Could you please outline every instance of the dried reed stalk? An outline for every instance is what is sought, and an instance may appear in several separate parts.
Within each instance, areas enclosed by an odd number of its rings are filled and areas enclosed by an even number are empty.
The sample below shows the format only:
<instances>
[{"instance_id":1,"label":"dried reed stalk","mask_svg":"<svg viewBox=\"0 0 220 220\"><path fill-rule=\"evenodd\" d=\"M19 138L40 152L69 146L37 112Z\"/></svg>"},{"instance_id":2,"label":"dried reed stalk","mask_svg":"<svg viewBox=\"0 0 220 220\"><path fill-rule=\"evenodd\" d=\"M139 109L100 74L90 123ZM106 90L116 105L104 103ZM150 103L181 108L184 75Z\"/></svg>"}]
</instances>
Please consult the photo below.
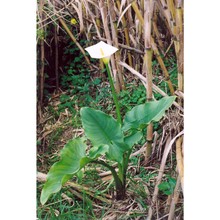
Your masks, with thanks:
<instances>
[{"instance_id":1,"label":"dried reed stalk","mask_svg":"<svg viewBox=\"0 0 220 220\"><path fill-rule=\"evenodd\" d=\"M116 7L113 0L108 0L108 6L110 18L111 29L112 35L113 43L116 48L119 48L118 42L118 38L117 21L116 13L114 9ZM118 65L118 63L120 60L120 50L119 50L113 55L115 55L116 61L116 65L117 71L119 82L120 90L125 90L125 86L124 81L122 74L122 70L120 65Z\"/></svg>"},{"instance_id":2,"label":"dried reed stalk","mask_svg":"<svg viewBox=\"0 0 220 220\"><path fill-rule=\"evenodd\" d=\"M126 17L128 29L128 30L130 34L130 30L135 26L135 22L133 20L131 7L129 7L126 13Z\"/></svg>"},{"instance_id":3,"label":"dried reed stalk","mask_svg":"<svg viewBox=\"0 0 220 220\"><path fill-rule=\"evenodd\" d=\"M118 44L121 48L128 49L126 50L132 51L139 54L140 55L144 55L144 52L140 50L133 47L130 47L126 45L119 43ZM108 41L104 38L98 38L101 40L106 42ZM99 39L95 37L94 37L94 39Z\"/></svg>"},{"instance_id":4,"label":"dried reed stalk","mask_svg":"<svg viewBox=\"0 0 220 220\"><path fill-rule=\"evenodd\" d=\"M181 183L182 190L184 194L184 166L183 162L182 147L181 147L182 145L183 137L181 137L177 139L176 144L176 153L177 167Z\"/></svg>"},{"instance_id":5,"label":"dried reed stalk","mask_svg":"<svg viewBox=\"0 0 220 220\"><path fill-rule=\"evenodd\" d=\"M129 34L126 20L124 16L123 16L121 20L122 21L122 25L124 30L124 34L126 43L126 45L130 47L130 45ZM131 67L132 65L132 59L131 54L128 50L128 63ZM116 0L116 3L119 10L121 8L121 4L119 0Z\"/></svg>"},{"instance_id":6,"label":"dried reed stalk","mask_svg":"<svg viewBox=\"0 0 220 220\"><path fill-rule=\"evenodd\" d=\"M182 92L184 91L184 77L183 75L184 71L183 67L184 51L183 28L183 14L182 1L178 1L176 8L176 19L177 31L176 35L178 44L177 53L176 51L177 57L178 77L178 90ZM182 100L179 100L180 105L182 102Z\"/></svg>"},{"instance_id":7,"label":"dried reed stalk","mask_svg":"<svg viewBox=\"0 0 220 220\"><path fill-rule=\"evenodd\" d=\"M141 49L144 49L142 48L141 48L142 44L141 43L139 43L143 41L145 37L143 31L144 23L143 14L144 16L144 1L142 1L143 4L141 4L141 8L139 11L138 4L136 2L132 2L132 7L135 12L135 35L133 44L134 44L136 48ZM139 56L134 57L136 58L135 63L136 61L135 69L139 71L142 71L142 66L143 64L139 57ZM132 35L130 35L130 36L132 40ZM144 54L145 54L145 50L144 50Z\"/></svg>"},{"instance_id":8,"label":"dried reed stalk","mask_svg":"<svg viewBox=\"0 0 220 220\"><path fill-rule=\"evenodd\" d=\"M178 202L180 191L179 193L180 183L180 176L178 176L176 184L174 191L172 195L172 199L169 212L168 220L172 220L174 219L175 207Z\"/></svg>"},{"instance_id":9,"label":"dried reed stalk","mask_svg":"<svg viewBox=\"0 0 220 220\"><path fill-rule=\"evenodd\" d=\"M101 26L100 15L97 7L95 7L96 18L96 22L97 28L101 39ZM100 69L104 69L105 67L103 62L101 58L100 60Z\"/></svg>"},{"instance_id":10,"label":"dried reed stalk","mask_svg":"<svg viewBox=\"0 0 220 220\"><path fill-rule=\"evenodd\" d=\"M64 193L63 194L62 192L61 197L66 200L69 204L70 205L74 205L74 200L68 196Z\"/></svg>"},{"instance_id":11,"label":"dried reed stalk","mask_svg":"<svg viewBox=\"0 0 220 220\"><path fill-rule=\"evenodd\" d=\"M105 2L104 0L100 0L99 3L100 10L101 14L102 21L105 34L106 39L108 44L112 45L112 42L110 33L108 25L107 15L107 11L106 7ZM114 56L111 56L110 61L111 59L111 63L113 75L115 89L118 94L120 91L119 80L118 78L116 66Z\"/></svg>"},{"instance_id":12,"label":"dried reed stalk","mask_svg":"<svg viewBox=\"0 0 220 220\"><path fill-rule=\"evenodd\" d=\"M84 5L89 16L90 16L96 30L97 35L99 40L101 40L101 34L102 30L101 27L100 14L98 8L98 6L96 5L89 5L87 1L83 1L84 3ZM101 70L105 68L104 64L102 60L103 59L99 59L99 63L100 67ZM94 13L92 11L93 9ZM101 75L100 76L101 78Z\"/></svg>"},{"instance_id":13,"label":"dried reed stalk","mask_svg":"<svg viewBox=\"0 0 220 220\"><path fill-rule=\"evenodd\" d=\"M78 34L82 34L84 32L84 28L83 15L83 5L81 1L77 0L75 0L77 4L77 5L73 3L73 1L71 2L71 6L73 7L76 12L78 16L80 28L80 33ZM85 11L84 12L86 15Z\"/></svg>"},{"instance_id":14,"label":"dried reed stalk","mask_svg":"<svg viewBox=\"0 0 220 220\"><path fill-rule=\"evenodd\" d=\"M144 3L144 23L143 27L144 33L144 39L145 53L143 63L143 69L142 71L144 76L146 76L147 94L147 102L149 102L153 100L153 91L152 86L153 82L152 67L152 53L153 55L151 40L151 29L152 23L151 21L153 13L153 4L152 0L145 0ZM153 132L153 123L150 123L147 127L147 143L145 155L145 163L147 164L149 161L151 154L152 150ZM141 17L140 14L139 17Z\"/></svg>"},{"instance_id":15,"label":"dried reed stalk","mask_svg":"<svg viewBox=\"0 0 220 220\"><path fill-rule=\"evenodd\" d=\"M131 3L133 10L134 10L137 17L138 18L142 25L144 25L144 21L143 16L142 16L137 4L136 1L134 1Z\"/></svg>"}]
</instances>

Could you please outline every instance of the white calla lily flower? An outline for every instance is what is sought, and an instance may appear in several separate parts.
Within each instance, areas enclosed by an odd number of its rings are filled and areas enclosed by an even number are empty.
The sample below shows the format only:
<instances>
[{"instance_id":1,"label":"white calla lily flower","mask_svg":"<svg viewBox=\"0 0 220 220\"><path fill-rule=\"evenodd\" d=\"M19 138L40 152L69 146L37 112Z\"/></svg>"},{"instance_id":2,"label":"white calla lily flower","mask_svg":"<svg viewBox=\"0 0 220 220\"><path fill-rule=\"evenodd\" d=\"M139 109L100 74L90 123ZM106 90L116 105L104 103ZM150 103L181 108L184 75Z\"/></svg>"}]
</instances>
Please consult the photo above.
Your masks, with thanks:
<instances>
[{"instance_id":1,"label":"white calla lily flower","mask_svg":"<svg viewBox=\"0 0 220 220\"><path fill-rule=\"evenodd\" d=\"M105 64L109 63L110 56L115 53L118 49L119 48L117 48L105 43L106 42L101 41L100 42L92 46L85 48L85 50L89 53L92 58L101 59L102 59Z\"/></svg>"}]
</instances>

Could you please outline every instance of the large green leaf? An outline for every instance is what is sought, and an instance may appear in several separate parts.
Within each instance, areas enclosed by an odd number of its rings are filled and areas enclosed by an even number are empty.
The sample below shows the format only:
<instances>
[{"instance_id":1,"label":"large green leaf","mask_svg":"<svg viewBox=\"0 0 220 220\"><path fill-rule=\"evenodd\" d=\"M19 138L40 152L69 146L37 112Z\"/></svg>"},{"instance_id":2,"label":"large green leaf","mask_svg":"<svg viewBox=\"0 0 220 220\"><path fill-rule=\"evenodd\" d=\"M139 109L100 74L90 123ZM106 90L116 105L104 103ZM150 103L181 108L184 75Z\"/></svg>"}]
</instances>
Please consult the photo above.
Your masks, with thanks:
<instances>
[{"instance_id":1,"label":"large green leaf","mask_svg":"<svg viewBox=\"0 0 220 220\"><path fill-rule=\"evenodd\" d=\"M51 194L58 192L61 188L64 183L74 174L75 174L83 167L92 160L85 155L86 146L83 139L81 138L75 138L77 139L70 140L64 147L61 152L61 157L60 161L55 163L50 169L47 175L47 180L45 184L41 193L41 197L40 200L42 204L45 204Z\"/></svg>"},{"instance_id":2,"label":"large green leaf","mask_svg":"<svg viewBox=\"0 0 220 220\"><path fill-rule=\"evenodd\" d=\"M130 129L137 129L144 125L146 125L153 121L158 121L162 118L165 113L166 110L171 106L174 101L176 97L174 96L167 96L158 101L147 102L147 103L139 105L135 107L130 111L126 113L125 118L123 124L123 131L127 131Z\"/></svg>"},{"instance_id":3,"label":"large green leaf","mask_svg":"<svg viewBox=\"0 0 220 220\"><path fill-rule=\"evenodd\" d=\"M83 107L80 112L83 126L86 136L90 139L94 147L99 147L104 145L108 145L109 147L107 152L106 153L109 159L116 161L120 163L121 163L123 158L123 154L127 149L128 151L128 147L124 142L124 138L121 127L120 123L119 123L112 117L104 113L104 112L87 107Z\"/></svg>"}]
</instances>

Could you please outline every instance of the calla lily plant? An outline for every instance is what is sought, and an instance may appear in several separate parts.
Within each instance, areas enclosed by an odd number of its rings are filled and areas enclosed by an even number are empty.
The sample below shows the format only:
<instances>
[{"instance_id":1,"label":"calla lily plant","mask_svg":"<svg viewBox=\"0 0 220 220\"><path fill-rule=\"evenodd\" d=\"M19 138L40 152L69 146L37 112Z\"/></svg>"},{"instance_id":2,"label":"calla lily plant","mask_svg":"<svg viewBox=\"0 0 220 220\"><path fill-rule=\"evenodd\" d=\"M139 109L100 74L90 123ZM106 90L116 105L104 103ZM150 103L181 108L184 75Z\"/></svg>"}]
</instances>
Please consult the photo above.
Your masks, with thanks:
<instances>
[{"instance_id":1,"label":"calla lily plant","mask_svg":"<svg viewBox=\"0 0 220 220\"><path fill-rule=\"evenodd\" d=\"M42 190L40 199L41 204L45 204L51 195L58 192L65 183L75 175L79 174L82 169L88 164L90 163L102 165L110 170L114 179L116 192L114 197L118 200L123 200L126 196L126 178L130 156L134 145L138 143L143 136L143 130L149 124L155 121L159 121L164 115L166 110L171 106L175 99L175 96L165 97L158 101L153 101L138 105L133 108L125 114L123 122L121 121L118 103L108 65L110 56L119 49L101 42L86 49L93 58L103 59L106 66L112 90L117 112L117 120L101 111L86 107L81 108L80 113L85 136L76 138L69 140L60 153L60 160L52 165L47 175L47 180ZM88 149L87 143L87 137L93 145ZM112 162L116 162L118 167L118 171L112 166ZM104 156L106 160L102 160Z\"/></svg>"}]
</instances>

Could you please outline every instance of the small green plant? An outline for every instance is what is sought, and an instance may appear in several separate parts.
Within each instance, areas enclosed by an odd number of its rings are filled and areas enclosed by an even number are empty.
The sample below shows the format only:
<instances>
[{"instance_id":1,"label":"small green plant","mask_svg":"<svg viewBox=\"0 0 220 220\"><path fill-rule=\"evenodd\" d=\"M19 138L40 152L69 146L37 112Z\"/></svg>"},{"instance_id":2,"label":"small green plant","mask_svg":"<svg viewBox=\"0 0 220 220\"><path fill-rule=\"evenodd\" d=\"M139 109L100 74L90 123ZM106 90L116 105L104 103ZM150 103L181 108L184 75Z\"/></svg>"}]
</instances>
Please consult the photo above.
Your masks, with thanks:
<instances>
[{"instance_id":1,"label":"small green plant","mask_svg":"<svg viewBox=\"0 0 220 220\"><path fill-rule=\"evenodd\" d=\"M159 190L161 191L166 195L171 195L173 192L176 184L176 180L173 178L169 177L168 176L167 181L163 181L162 183L158 185Z\"/></svg>"},{"instance_id":2,"label":"small green plant","mask_svg":"<svg viewBox=\"0 0 220 220\"><path fill-rule=\"evenodd\" d=\"M130 156L133 147L143 136L142 130L150 123L154 121L159 121L163 116L165 112L172 104L176 97L172 96L170 97L165 97L158 101L148 102L144 104L138 105L126 113L122 124L114 119L113 117L108 115L101 111L86 107L81 108L80 113L84 130L86 137L71 139L61 151L61 160L53 165L52 166L47 176L47 180L42 191L40 200L42 204L45 204L51 194L58 192L61 188L72 176L76 174L89 163L99 164L104 166L111 171L115 182L116 192L116 200L124 199L126 194L126 175ZM87 138L91 141L92 146L86 154L87 145L86 144ZM110 162L117 162L119 171L117 172ZM106 156L107 161L102 160L100 156Z\"/></svg>"},{"instance_id":3,"label":"small green plant","mask_svg":"<svg viewBox=\"0 0 220 220\"><path fill-rule=\"evenodd\" d=\"M63 94L63 95L60 96L60 102L61 102L58 106L58 110L59 112L63 112L67 107L69 111L73 114L77 113L76 112L75 108L74 110L75 102L76 98L74 97L72 98L68 95Z\"/></svg>"}]
</instances>

